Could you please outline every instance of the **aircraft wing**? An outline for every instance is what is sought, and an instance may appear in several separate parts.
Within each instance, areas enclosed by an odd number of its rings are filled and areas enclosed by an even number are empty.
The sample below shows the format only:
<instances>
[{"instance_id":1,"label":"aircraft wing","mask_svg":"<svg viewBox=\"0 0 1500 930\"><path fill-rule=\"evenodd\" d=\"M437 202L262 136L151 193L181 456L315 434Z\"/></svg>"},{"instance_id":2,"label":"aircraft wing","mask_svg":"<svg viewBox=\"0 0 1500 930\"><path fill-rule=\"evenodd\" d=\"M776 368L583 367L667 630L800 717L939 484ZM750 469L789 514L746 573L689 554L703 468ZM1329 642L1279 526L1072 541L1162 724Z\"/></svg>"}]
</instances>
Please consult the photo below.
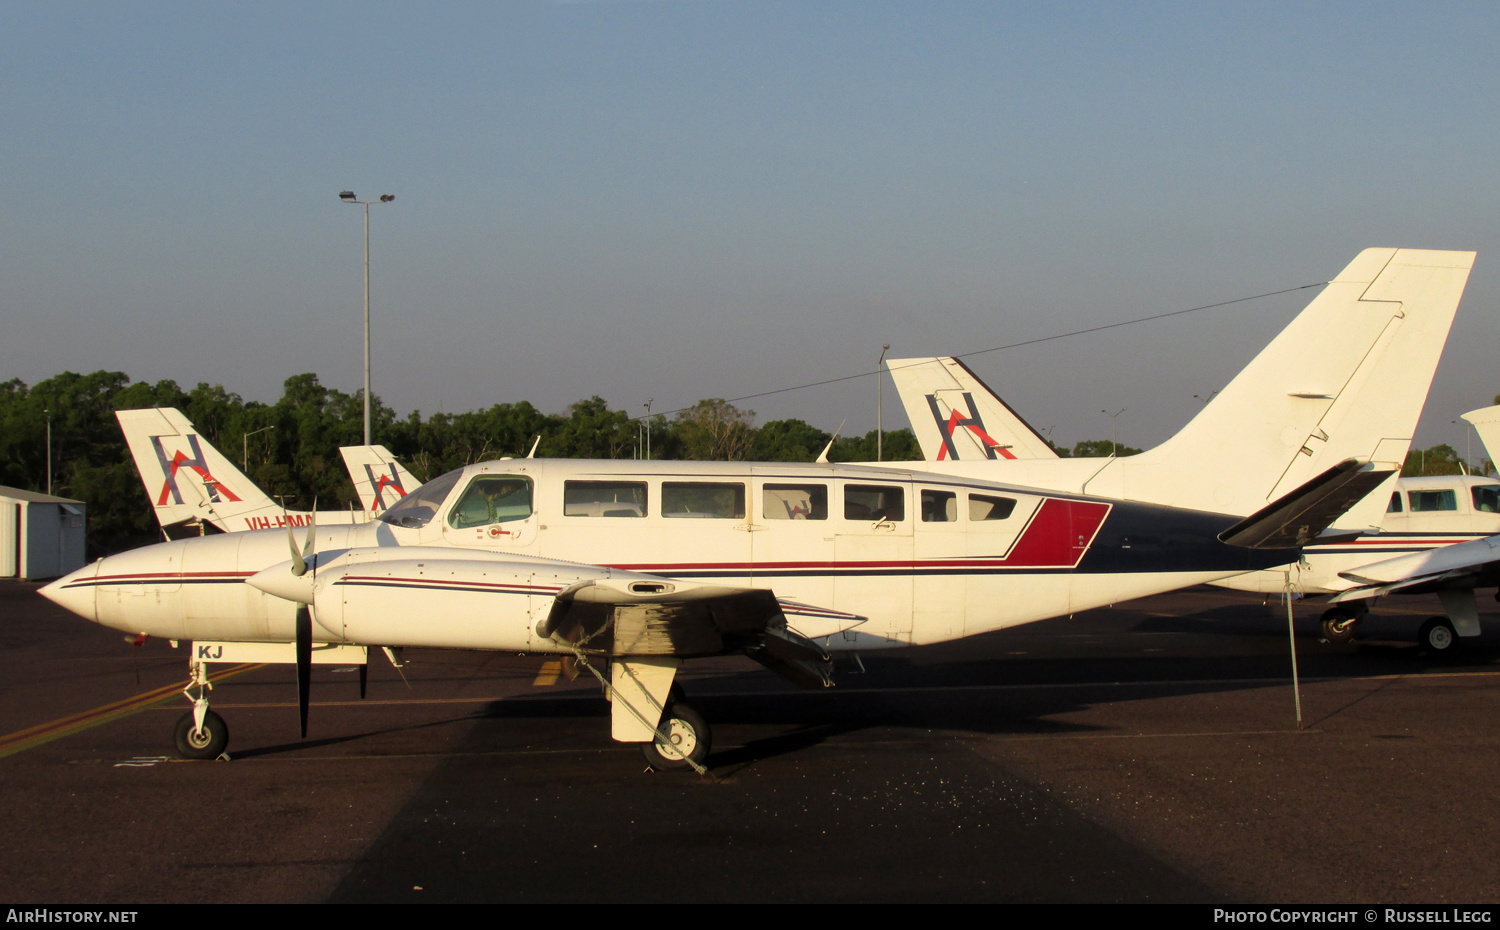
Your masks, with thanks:
<instances>
[{"instance_id":1,"label":"aircraft wing","mask_svg":"<svg viewBox=\"0 0 1500 930\"><path fill-rule=\"evenodd\" d=\"M971 370L953 357L887 359L888 369L927 461L987 459L1035 459L1058 458L1051 446Z\"/></svg>"},{"instance_id":2,"label":"aircraft wing","mask_svg":"<svg viewBox=\"0 0 1500 930\"><path fill-rule=\"evenodd\" d=\"M506 630L534 637L528 647L536 648L536 639L614 660L644 657L691 658L742 653L802 687L831 685L831 661L825 649L788 627L783 607L771 591L703 583L598 566L527 557L476 552L466 556L447 549L407 549L348 550L301 576L291 575L289 562L269 568L248 579L251 586L290 601L312 604L317 624L337 640L384 646L403 645L413 617L440 617L453 641L440 644L460 648L528 648L526 641L488 640ZM844 628L858 624L863 618L845 614Z\"/></svg>"},{"instance_id":3,"label":"aircraft wing","mask_svg":"<svg viewBox=\"0 0 1500 930\"><path fill-rule=\"evenodd\" d=\"M1500 535L1416 553L1366 565L1340 573L1342 577L1359 585L1330 598L1330 602L1362 599L1399 591L1414 593L1446 587L1471 587L1494 582L1495 575L1500 574Z\"/></svg>"}]
</instances>

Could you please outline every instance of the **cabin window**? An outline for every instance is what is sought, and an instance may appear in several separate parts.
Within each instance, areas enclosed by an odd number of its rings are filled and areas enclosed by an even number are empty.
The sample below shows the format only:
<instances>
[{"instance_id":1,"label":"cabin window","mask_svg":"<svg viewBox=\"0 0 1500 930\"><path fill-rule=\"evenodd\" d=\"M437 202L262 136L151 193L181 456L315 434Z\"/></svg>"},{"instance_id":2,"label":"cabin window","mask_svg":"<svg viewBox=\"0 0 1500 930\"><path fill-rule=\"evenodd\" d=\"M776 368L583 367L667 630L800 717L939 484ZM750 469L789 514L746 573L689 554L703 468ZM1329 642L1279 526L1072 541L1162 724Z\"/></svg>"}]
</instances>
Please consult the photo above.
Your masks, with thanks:
<instances>
[{"instance_id":1,"label":"cabin window","mask_svg":"<svg viewBox=\"0 0 1500 930\"><path fill-rule=\"evenodd\" d=\"M697 482L662 482L661 512L664 518L744 519L746 512L746 493L744 484Z\"/></svg>"},{"instance_id":2,"label":"cabin window","mask_svg":"<svg viewBox=\"0 0 1500 930\"><path fill-rule=\"evenodd\" d=\"M463 470L459 469L434 479L400 500L378 516L379 520L404 528L419 528L428 525L463 475Z\"/></svg>"},{"instance_id":3,"label":"cabin window","mask_svg":"<svg viewBox=\"0 0 1500 930\"><path fill-rule=\"evenodd\" d=\"M827 486L820 484L765 484L763 488L763 518L769 520L824 520L828 519L827 498Z\"/></svg>"},{"instance_id":4,"label":"cabin window","mask_svg":"<svg viewBox=\"0 0 1500 930\"><path fill-rule=\"evenodd\" d=\"M969 494L969 520L977 522L1003 520L1010 517L1016 505L1015 499L1004 497L974 494Z\"/></svg>"},{"instance_id":5,"label":"cabin window","mask_svg":"<svg viewBox=\"0 0 1500 930\"><path fill-rule=\"evenodd\" d=\"M1426 491L1408 491L1409 510L1414 513L1423 512L1456 511L1457 507L1455 490L1449 489Z\"/></svg>"},{"instance_id":6,"label":"cabin window","mask_svg":"<svg viewBox=\"0 0 1500 930\"><path fill-rule=\"evenodd\" d=\"M449 513L448 524L456 529L525 520L532 514L532 482L528 477L508 475L484 475L474 479Z\"/></svg>"},{"instance_id":7,"label":"cabin window","mask_svg":"<svg viewBox=\"0 0 1500 930\"><path fill-rule=\"evenodd\" d=\"M1386 513L1403 513L1403 508L1400 491L1392 494Z\"/></svg>"},{"instance_id":8,"label":"cabin window","mask_svg":"<svg viewBox=\"0 0 1500 930\"><path fill-rule=\"evenodd\" d=\"M904 521L904 488L875 485L845 485L844 490L844 516L846 520L866 522L893 521Z\"/></svg>"},{"instance_id":9,"label":"cabin window","mask_svg":"<svg viewBox=\"0 0 1500 930\"><path fill-rule=\"evenodd\" d=\"M921 522L957 522L957 509L956 494L952 492L925 489L921 490Z\"/></svg>"},{"instance_id":10,"label":"cabin window","mask_svg":"<svg viewBox=\"0 0 1500 930\"><path fill-rule=\"evenodd\" d=\"M1471 490L1474 511L1484 513L1500 513L1500 486L1475 486Z\"/></svg>"},{"instance_id":11,"label":"cabin window","mask_svg":"<svg viewBox=\"0 0 1500 930\"><path fill-rule=\"evenodd\" d=\"M642 482L612 481L566 481L564 485L564 515L582 517L616 517L639 518L647 515L646 485Z\"/></svg>"}]
</instances>

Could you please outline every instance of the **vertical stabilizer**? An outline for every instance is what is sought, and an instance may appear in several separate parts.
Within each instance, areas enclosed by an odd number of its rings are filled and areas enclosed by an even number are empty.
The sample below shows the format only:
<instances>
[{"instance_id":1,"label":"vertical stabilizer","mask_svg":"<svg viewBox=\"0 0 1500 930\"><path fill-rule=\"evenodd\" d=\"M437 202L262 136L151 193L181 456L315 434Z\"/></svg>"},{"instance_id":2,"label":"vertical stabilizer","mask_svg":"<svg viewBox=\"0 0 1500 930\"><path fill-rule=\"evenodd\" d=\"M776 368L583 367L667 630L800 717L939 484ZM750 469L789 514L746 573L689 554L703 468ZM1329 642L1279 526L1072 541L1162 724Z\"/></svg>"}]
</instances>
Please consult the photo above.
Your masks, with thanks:
<instances>
[{"instance_id":1,"label":"vertical stabilizer","mask_svg":"<svg viewBox=\"0 0 1500 930\"><path fill-rule=\"evenodd\" d=\"M116 411L116 415L159 522L165 528L191 522L207 521L226 531L243 527L228 525L233 517L269 510L279 514L281 509L196 431L191 422L175 407Z\"/></svg>"},{"instance_id":2,"label":"vertical stabilizer","mask_svg":"<svg viewBox=\"0 0 1500 930\"><path fill-rule=\"evenodd\" d=\"M1051 446L971 370L953 357L888 359L888 369L927 461L1002 459L1035 459L1058 458Z\"/></svg>"},{"instance_id":3,"label":"vertical stabilizer","mask_svg":"<svg viewBox=\"0 0 1500 930\"><path fill-rule=\"evenodd\" d=\"M1475 256L1472 252L1380 248L1365 250L1176 436L1147 453L1112 461L1084 485L1087 492L1232 514L1253 513L1349 458L1399 470L1404 460ZM1337 525L1348 528L1379 525L1385 502L1377 493L1352 509Z\"/></svg>"},{"instance_id":4,"label":"vertical stabilizer","mask_svg":"<svg viewBox=\"0 0 1500 930\"><path fill-rule=\"evenodd\" d=\"M404 496L420 487L422 483L409 473L383 445L341 447L340 451L364 510L370 513L380 513Z\"/></svg>"},{"instance_id":5,"label":"vertical stabilizer","mask_svg":"<svg viewBox=\"0 0 1500 930\"><path fill-rule=\"evenodd\" d=\"M1479 436L1491 461L1500 463L1500 405L1478 409L1461 415L1461 418L1472 424Z\"/></svg>"}]
</instances>

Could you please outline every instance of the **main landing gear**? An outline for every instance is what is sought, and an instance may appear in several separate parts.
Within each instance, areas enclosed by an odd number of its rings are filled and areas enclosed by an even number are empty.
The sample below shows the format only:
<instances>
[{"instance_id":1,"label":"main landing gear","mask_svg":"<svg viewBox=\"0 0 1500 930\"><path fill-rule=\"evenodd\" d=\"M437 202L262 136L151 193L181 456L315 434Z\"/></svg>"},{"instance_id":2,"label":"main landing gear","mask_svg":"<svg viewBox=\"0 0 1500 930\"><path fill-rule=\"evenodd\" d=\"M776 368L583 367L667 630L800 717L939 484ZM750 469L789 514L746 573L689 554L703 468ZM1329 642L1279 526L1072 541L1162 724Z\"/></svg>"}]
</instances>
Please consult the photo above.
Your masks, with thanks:
<instances>
[{"instance_id":1,"label":"main landing gear","mask_svg":"<svg viewBox=\"0 0 1500 930\"><path fill-rule=\"evenodd\" d=\"M649 766L655 771L667 771L703 765L709 754L711 743L711 731L705 719L693 707L675 700L665 708L657 728L659 732L654 741L642 743L642 751Z\"/></svg>"},{"instance_id":2,"label":"main landing gear","mask_svg":"<svg viewBox=\"0 0 1500 930\"><path fill-rule=\"evenodd\" d=\"M1434 616L1427 620L1420 629L1418 639L1419 645L1422 650L1434 655L1452 655L1460 646L1453 624L1445 616Z\"/></svg>"},{"instance_id":3,"label":"main landing gear","mask_svg":"<svg viewBox=\"0 0 1500 930\"><path fill-rule=\"evenodd\" d=\"M1322 637L1326 642L1338 644L1350 642L1354 636L1354 626L1367 611L1368 607L1362 601L1349 605L1337 605L1324 612L1321 618L1320 627Z\"/></svg>"}]
</instances>

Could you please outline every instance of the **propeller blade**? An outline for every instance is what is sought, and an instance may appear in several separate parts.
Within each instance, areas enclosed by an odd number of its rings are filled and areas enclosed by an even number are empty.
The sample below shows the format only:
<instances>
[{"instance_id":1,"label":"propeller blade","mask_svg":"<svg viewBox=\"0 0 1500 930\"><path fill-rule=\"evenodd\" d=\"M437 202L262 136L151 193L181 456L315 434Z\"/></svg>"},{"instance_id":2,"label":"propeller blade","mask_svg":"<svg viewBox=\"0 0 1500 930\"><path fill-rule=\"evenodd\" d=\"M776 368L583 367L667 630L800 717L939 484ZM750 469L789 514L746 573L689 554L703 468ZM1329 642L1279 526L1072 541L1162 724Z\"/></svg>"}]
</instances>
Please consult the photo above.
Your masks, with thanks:
<instances>
[{"instance_id":1,"label":"propeller blade","mask_svg":"<svg viewBox=\"0 0 1500 930\"><path fill-rule=\"evenodd\" d=\"M289 546L291 554L291 574L299 577L305 573L307 568L304 555L300 551L290 521L287 517L285 508L283 505L283 517L286 524Z\"/></svg>"},{"instance_id":2,"label":"propeller blade","mask_svg":"<svg viewBox=\"0 0 1500 930\"><path fill-rule=\"evenodd\" d=\"M302 738L306 738L309 701L312 623L308 605L298 605L296 614L295 643L296 662L298 682L298 696L301 734Z\"/></svg>"}]
</instances>

